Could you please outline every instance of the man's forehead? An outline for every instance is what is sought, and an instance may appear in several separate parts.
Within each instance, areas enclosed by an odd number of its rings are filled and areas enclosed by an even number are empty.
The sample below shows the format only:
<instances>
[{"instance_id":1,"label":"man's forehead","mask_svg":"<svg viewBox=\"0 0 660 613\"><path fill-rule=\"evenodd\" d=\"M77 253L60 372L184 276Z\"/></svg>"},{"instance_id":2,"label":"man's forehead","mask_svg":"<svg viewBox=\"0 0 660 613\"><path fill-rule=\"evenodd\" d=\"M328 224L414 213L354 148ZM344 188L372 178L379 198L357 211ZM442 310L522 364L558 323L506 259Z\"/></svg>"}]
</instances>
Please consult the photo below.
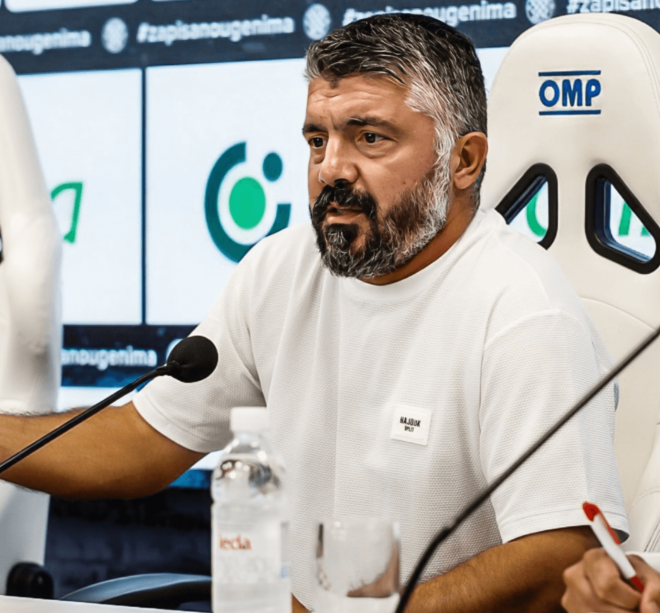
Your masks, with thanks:
<instances>
[{"instance_id":1,"label":"man's forehead","mask_svg":"<svg viewBox=\"0 0 660 613\"><path fill-rule=\"evenodd\" d=\"M309 83L307 106L306 121L317 120L336 114L337 119L342 119L342 123L352 117L366 117L394 121L401 112L413 112L406 103L409 93L408 88L402 86L383 76L361 75L356 75L340 79L337 83L318 77Z\"/></svg>"}]
</instances>

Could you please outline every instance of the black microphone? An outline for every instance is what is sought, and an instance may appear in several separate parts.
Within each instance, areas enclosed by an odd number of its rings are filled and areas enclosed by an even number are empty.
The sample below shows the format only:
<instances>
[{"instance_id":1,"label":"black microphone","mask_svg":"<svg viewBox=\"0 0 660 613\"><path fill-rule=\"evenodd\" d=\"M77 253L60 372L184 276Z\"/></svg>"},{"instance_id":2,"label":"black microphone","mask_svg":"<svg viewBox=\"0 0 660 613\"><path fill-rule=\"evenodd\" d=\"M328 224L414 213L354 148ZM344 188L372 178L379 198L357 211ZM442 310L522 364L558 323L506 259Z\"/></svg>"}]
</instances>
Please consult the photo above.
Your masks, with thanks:
<instances>
[{"instance_id":1,"label":"black microphone","mask_svg":"<svg viewBox=\"0 0 660 613\"><path fill-rule=\"evenodd\" d=\"M201 336L190 336L179 342L170 353L167 363L142 376L93 406L83 411L45 435L0 463L0 474L53 440L100 411L146 382L158 376L168 375L182 382L190 383L202 380L213 372L218 362L218 355L216 347L208 338Z\"/></svg>"},{"instance_id":2,"label":"black microphone","mask_svg":"<svg viewBox=\"0 0 660 613\"><path fill-rule=\"evenodd\" d=\"M175 346L171 352L165 367L169 369L166 374L182 382L190 383L203 380L213 372L218 362L218 355L216 347L208 338L201 336L191 336L184 339Z\"/></svg>"},{"instance_id":3,"label":"black microphone","mask_svg":"<svg viewBox=\"0 0 660 613\"><path fill-rule=\"evenodd\" d=\"M486 488L475 497L456 517L450 525L446 526L439 531L424 551L412 573L403 591L395 613L403 613L412 593L429 561L438 547L466 520L515 472L533 455L558 431L639 356L646 349L660 336L660 327L648 336L587 392L583 396L570 410L552 426L534 443L506 470Z\"/></svg>"}]
</instances>

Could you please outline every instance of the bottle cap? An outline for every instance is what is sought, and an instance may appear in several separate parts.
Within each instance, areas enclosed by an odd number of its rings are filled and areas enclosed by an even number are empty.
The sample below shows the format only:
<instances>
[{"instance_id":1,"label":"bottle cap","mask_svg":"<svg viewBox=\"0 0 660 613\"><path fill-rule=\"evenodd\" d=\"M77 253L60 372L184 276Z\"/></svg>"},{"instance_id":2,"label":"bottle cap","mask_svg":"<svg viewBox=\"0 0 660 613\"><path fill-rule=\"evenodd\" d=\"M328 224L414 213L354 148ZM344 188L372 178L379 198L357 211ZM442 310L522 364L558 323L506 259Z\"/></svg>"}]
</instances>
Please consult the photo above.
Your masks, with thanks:
<instances>
[{"instance_id":1,"label":"bottle cap","mask_svg":"<svg viewBox=\"0 0 660 613\"><path fill-rule=\"evenodd\" d=\"M260 432L268 428L269 422L267 409L262 407L235 407L231 409L230 420L230 428L232 432Z\"/></svg>"}]
</instances>

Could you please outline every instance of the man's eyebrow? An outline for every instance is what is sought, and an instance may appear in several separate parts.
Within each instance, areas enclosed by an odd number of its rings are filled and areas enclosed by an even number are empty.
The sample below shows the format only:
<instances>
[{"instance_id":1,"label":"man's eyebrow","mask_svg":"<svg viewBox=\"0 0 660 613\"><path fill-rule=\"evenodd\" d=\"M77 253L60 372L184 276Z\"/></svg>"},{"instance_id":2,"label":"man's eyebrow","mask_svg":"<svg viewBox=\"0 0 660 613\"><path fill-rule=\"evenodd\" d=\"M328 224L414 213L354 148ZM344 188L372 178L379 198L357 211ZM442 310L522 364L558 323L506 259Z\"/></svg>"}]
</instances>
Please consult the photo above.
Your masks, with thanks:
<instances>
[{"instance_id":1,"label":"man's eyebrow","mask_svg":"<svg viewBox=\"0 0 660 613\"><path fill-rule=\"evenodd\" d=\"M383 127L395 133L399 133L400 129L392 123L380 117L374 116L359 116L350 118L345 124L349 126L366 126Z\"/></svg>"},{"instance_id":2,"label":"man's eyebrow","mask_svg":"<svg viewBox=\"0 0 660 613\"><path fill-rule=\"evenodd\" d=\"M311 123L307 123L303 126L302 130L302 134L305 135L312 132L321 132L325 131L322 128L315 124Z\"/></svg>"},{"instance_id":3,"label":"man's eyebrow","mask_svg":"<svg viewBox=\"0 0 660 613\"><path fill-rule=\"evenodd\" d=\"M382 127L396 134L400 133L400 129L393 123L381 117L373 116L357 116L349 118L345 123L344 126L365 126ZM305 124L302 129L303 136L304 135L315 132L323 132L326 130L316 124L310 122Z\"/></svg>"}]
</instances>

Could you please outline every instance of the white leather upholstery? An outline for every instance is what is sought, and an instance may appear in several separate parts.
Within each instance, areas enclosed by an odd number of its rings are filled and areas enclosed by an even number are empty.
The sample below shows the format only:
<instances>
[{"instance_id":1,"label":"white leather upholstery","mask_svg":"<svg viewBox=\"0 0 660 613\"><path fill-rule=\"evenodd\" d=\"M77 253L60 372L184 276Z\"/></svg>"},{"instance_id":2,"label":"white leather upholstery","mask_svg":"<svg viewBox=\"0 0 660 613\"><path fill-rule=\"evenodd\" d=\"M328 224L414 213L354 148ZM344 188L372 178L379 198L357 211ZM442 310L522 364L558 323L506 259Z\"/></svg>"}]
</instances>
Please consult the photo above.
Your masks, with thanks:
<instances>
[{"instance_id":1,"label":"white leather upholstery","mask_svg":"<svg viewBox=\"0 0 660 613\"><path fill-rule=\"evenodd\" d=\"M61 345L60 284L61 239L44 182L27 116L14 73L4 58L0 57L0 232L2 236L2 261L0 265L0 413L41 413L54 411L60 380L60 349ZM48 496L26 491L1 481L0 486L0 594L4 594L7 573L15 563L25 561L43 563L48 505Z\"/></svg>"},{"instance_id":2,"label":"white leather upholstery","mask_svg":"<svg viewBox=\"0 0 660 613\"><path fill-rule=\"evenodd\" d=\"M552 167L558 178L558 208L557 235L548 250L561 264L617 359L623 357L634 345L660 324L660 268L646 275L635 272L594 252L585 232L585 187L588 173L598 164L607 164L613 168L656 222L660 222L660 34L633 18L609 14L563 16L540 24L523 33L513 44L498 73L489 96L489 126L490 148L488 168L483 188L483 206L495 207L530 167L541 162ZM621 376L615 435L616 450L632 532L628 545L635 549L660 548L658 529L660 519L660 433L658 423L660 404L660 341L649 350ZM540 88L547 77L538 74L570 71L601 71L597 78L602 88L588 108L584 99L581 110L601 111L597 114L541 115L550 109L540 100ZM552 88L545 91L546 100L554 97Z\"/></svg>"}]
</instances>

